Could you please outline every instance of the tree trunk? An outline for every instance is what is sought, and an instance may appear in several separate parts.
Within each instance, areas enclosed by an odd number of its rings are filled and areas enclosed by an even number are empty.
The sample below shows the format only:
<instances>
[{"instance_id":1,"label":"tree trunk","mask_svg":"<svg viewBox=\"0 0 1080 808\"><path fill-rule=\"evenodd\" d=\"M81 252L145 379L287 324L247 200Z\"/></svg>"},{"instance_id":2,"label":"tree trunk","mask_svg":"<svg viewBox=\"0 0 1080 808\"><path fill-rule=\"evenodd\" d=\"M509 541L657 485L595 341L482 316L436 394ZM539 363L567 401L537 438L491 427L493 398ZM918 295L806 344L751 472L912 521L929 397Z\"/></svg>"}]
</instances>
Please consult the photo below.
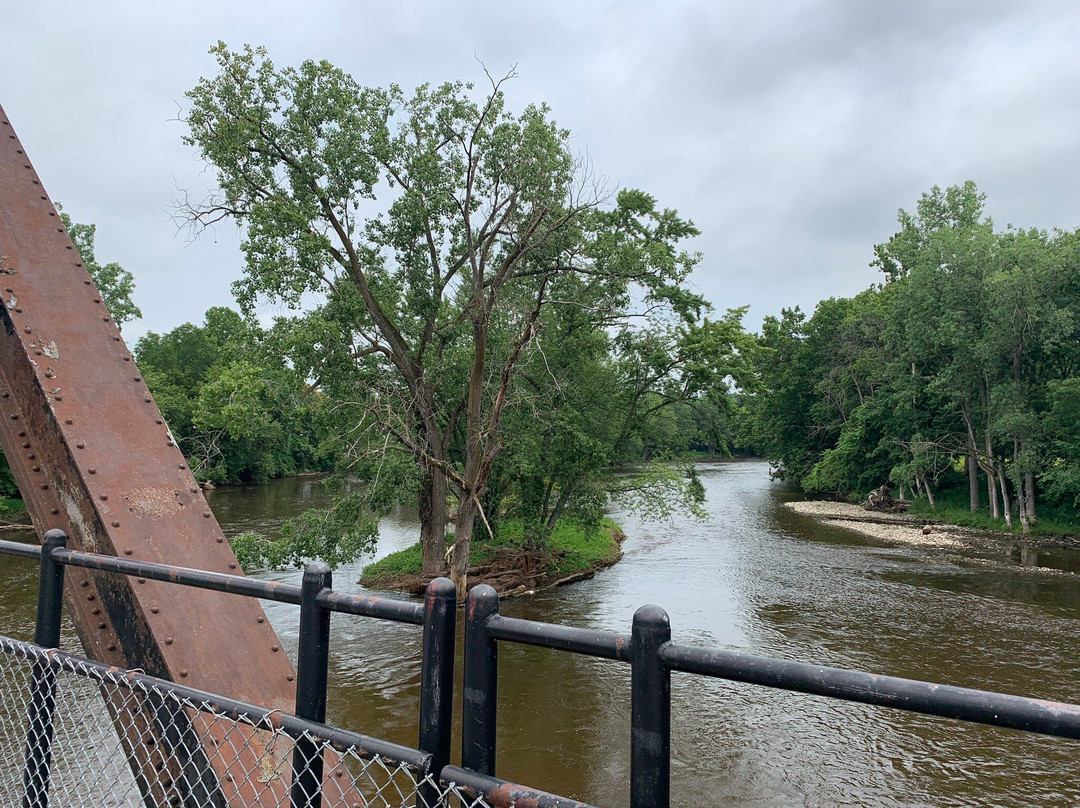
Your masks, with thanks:
<instances>
[{"instance_id":1,"label":"tree trunk","mask_svg":"<svg viewBox=\"0 0 1080 808\"><path fill-rule=\"evenodd\" d=\"M968 479L969 491L969 504L970 512L974 513L978 511L980 506L979 484L978 477L978 460L974 444L969 437L968 448L968 452L965 461Z\"/></svg>"},{"instance_id":2,"label":"tree trunk","mask_svg":"<svg viewBox=\"0 0 1080 808\"><path fill-rule=\"evenodd\" d=\"M969 490L969 506L972 513L977 512L980 506L978 484L978 471L979 467L974 428L969 413L966 402L962 407L962 413L966 429L966 440L967 452L965 464L968 476Z\"/></svg>"},{"instance_id":3,"label":"tree trunk","mask_svg":"<svg viewBox=\"0 0 1080 808\"><path fill-rule=\"evenodd\" d=\"M1029 512L1026 487L1024 483L1024 475L1019 472L1021 445L1020 441L1014 437L1014 460L1013 458L1014 467L1017 471L1017 478L1014 486L1017 502L1017 512L1021 523L1023 536L1028 536L1030 531Z\"/></svg>"},{"instance_id":4,"label":"tree trunk","mask_svg":"<svg viewBox=\"0 0 1080 808\"><path fill-rule=\"evenodd\" d=\"M937 508L936 506L931 486L924 478L922 484L927 496L929 504L932 510Z\"/></svg>"},{"instance_id":5,"label":"tree trunk","mask_svg":"<svg viewBox=\"0 0 1080 808\"><path fill-rule=\"evenodd\" d=\"M1029 471L1024 473L1024 481L1027 494L1026 501L1028 509L1028 517L1031 524L1037 524L1037 518L1034 481L1032 473Z\"/></svg>"},{"instance_id":6,"label":"tree trunk","mask_svg":"<svg viewBox=\"0 0 1080 808\"><path fill-rule=\"evenodd\" d=\"M988 436L986 440L987 464L986 470L988 494L990 513L992 519L1000 518L1000 511L996 487L994 478L996 473L997 462L994 456L991 442Z\"/></svg>"},{"instance_id":7,"label":"tree trunk","mask_svg":"<svg viewBox=\"0 0 1080 808\"><path fill-rule=\"evenodd\" d=\"M904 482L901 480L898 484L898 492L900 501L904 501L906 499Z\"/></svg>"},{"instance_id":8,"label":"tree trunk","mask_svg":"<svg viewBox=\"0 0 1080 808\"><path fill-rule=\"evenodd\" d=\"M469 551L471 547L471 539L477 515L476 502L471 494L463 493L455 528L455 540L450 573L450 577L457 590L458 600L464 600L467 592L467 578L469 562Z\"/></svg>"},{"instance_id":9,"label":"tree trunk","mask_svg":"<svg viewBox=\"0 0 1080 808\"><path fill-rule=\"evenodd\" d=\"M447 484L445 472L439 469L429 469L425 475L419 493L419 516L421 524L421 541L424 575L440 575L445 569L445 531L447 520Z\"/></svg>"},{"instance_id":10,"label":"tree trunk","mask_svg":"<svg viewBox=\"0 0 1080 808\"><path fill-rule=\"evenodd\" d=\"M1004 471L1004 463L997 463L997 474L1001 492L1002 508L1006 526L1011 529L1012 525L1011 508L1008 494L1007 483Z\"/></svg>"}]
</instances>

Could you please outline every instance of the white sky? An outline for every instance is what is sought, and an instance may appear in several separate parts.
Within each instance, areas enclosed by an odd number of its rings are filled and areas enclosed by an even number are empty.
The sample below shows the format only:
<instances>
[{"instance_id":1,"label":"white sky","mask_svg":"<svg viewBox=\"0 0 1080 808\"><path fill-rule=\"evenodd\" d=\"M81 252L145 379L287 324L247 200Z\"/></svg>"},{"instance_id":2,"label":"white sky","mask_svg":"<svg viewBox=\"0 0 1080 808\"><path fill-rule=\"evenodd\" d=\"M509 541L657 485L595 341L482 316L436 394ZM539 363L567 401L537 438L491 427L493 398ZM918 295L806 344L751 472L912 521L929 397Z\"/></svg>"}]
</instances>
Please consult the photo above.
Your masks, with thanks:
<instances>
[{"instance_id":1,"label":"white sky","mask_svg":"<svg viewBox=\"0 0 1080 808\"><path fill-rule=\"evenodd\" d=\"M184 92L215 69L207 50L215 40L266 45L277 65L324 57L369 85L484 79L478 58L495 74L516 63L520 77L507 88L512 109L543 100L612 184L640 187L694 221L704 233L694 245L705 257L694 283L720 309L750 303L749 326L796 303L809 310L823 297L853 295L879 279L870 267L873 245L894 233L897 207L913 208L923 190L974 179L989 196L988 208L998 225L1076 228L1080 220L1080 3L988 0L779 0L775 2L383 2L70 2L6 3L0 13L0 100L49 192L77 221L98 223L97 259L120 262L135 275L143 319L124 328L127 339L200 319L207 306L232 304L229 285L243 270L237 234L226 226L192 244L170 218L170 205L184 188L201 197L212 179L191 149L181 145Z\"/></svg>"}]
</instances>

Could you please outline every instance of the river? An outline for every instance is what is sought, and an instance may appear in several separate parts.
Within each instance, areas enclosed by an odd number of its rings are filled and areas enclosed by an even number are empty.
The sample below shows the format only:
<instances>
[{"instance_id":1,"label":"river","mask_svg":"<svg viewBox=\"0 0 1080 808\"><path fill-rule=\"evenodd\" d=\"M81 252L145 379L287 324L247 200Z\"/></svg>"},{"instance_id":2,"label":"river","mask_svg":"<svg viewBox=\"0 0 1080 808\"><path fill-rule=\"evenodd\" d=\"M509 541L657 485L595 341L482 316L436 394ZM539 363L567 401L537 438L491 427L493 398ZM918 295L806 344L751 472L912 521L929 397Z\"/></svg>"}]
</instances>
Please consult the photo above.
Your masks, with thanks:
<instances>
[{"instance_id":1,"label":"river","mask_svg":"<svg viewBox=\"0 0 1080 808\"><path fill-rule=\"evenodd\" d=\"M709 517L648 524L617 508L612 514L628 534L622 562L587 581L503 604L504 615L628 632L632 614L642 603L659 603L669 612L675 641L1080 703L1080 582L1073 557L1062 558L1061 571L1024 567L1010 561L1008 552L972 555L876 542L793 513L781 504L797 495L770 481L762 462L700 463ZM1080 746L1066 741L678 674L673 681L673 804L710 806L1047 806L1080 805ZM539 649L502 645L500 664L499 775L607 807L628 805L629 671L625 665ZM329 722L410 745L415 744L420 634L415 628L334 615ZM212 507L228 535L248 529L272 530L285 518L328 497L317 479L295 478L257 487L219 489L209 494ZM9 584L0 593L0 614L15 636L32 634L33 569L11 559L0 561ZM401 508L385 521L376 558L416 540L416 514ZM297 610L280 604L267 604L268 613L289 652L295 653ZM335 572L335 587L359 592L360 563ZM296 572L268 576L298 581Z\"/></svg>"}]
</instances>

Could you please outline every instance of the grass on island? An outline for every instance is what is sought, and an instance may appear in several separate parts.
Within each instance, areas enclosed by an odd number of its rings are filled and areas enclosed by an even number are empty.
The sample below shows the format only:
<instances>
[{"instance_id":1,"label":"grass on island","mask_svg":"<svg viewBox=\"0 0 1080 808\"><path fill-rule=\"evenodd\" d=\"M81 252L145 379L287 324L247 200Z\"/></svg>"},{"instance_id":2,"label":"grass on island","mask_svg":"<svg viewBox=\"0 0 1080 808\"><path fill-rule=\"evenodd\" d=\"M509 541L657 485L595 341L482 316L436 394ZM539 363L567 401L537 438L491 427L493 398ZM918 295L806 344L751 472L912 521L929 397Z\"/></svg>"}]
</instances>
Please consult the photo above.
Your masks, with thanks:
<instances>
[{"instance_id":1,"label":"grass on island","mask_svg":"<svg viewBox=\"0 0 1080 808\"><path fill-rule=\"evenodd\" d=\"M548 572L554 577L563 577L590 570L602 565L611 563L618 558L621 530L612 520L604 518L597 529L589 531L570 519L564 518L557 523L548 543L548 549L554 562ZM360 582L365 585L383 584L422 573L422 550L419 543L391 554L365 567ZM484 540L477 534L470 552L470 567L492 559L494 548L517 548L522 546L524 535L524 523L520 518L501 521L495 541L484 535ZM448 538L447 547L453 543L452 534Z\"/></svg>"},{"instance_id":2,"label":"grass on island","mask_svg":"<svg viewBox=\"0 0 1080 808\"><path fill-rule=\"evenodd\" d=\"M967 489L958 487L944 490L936 496L936 508L932 509L924 497L913 501L907 513L920 517L940 519L950 525L1010 533L1003 518L992 519L989 514L985 488L980 490L981 508L973 514L970 510ZM1031 527L1031 536L1049 536L1080 535L1080 515L1074 509L1037 503L1038 522ZM1020 535L1022 527L1014 507L1012 533Z\"/></svg>"}]
</instances>

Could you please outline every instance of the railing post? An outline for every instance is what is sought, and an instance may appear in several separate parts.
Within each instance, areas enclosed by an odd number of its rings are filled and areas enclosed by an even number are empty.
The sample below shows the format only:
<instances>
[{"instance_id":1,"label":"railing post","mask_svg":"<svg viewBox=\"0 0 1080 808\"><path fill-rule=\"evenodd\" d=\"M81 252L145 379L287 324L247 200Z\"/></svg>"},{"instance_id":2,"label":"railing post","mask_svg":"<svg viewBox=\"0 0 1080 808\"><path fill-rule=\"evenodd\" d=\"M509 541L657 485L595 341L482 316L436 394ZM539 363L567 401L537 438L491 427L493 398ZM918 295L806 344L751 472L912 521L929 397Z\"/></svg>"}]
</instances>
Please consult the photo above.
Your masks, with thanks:
<instances>
[{"instance_id":1,"label":"railing post","mask_svg":"<svg viewBox=\"0 0 1080 808\"><path fill-rule=\"evenodd\" d=\"M431 771L436 780L444 766L449 765L453 716L453 690L457 611L456 588L448 578L440 577L430 582L426 589L423 631L423 653L421 675L419 749L432 755ZM433 808L440 802L439 790L433 787L423 787L417 797L417 808Z\"/></svg>"},{"instance_id":2,"label":"railing post","mask_svg":"<svg viewBox=\"0 0 1080 808\"><path fill-rule=\"evenodd\" d=\"M24 808L47 808L56 697L56 673L47 659L37 659L33 665L32 686L28 716L26 759L24 774ZM54 529L46 532L42 546L37 611L34 642L38 645L48 648L58 648L60 640L64 571L64 566L53 559L52 550L66 548L67 538L63 531Z\"/></svg>"},{"instance_id":3,"label":"railing post","mask_svg":"<svg viewBox=\"0 0 1080 808\"><path fill-rule=\"evenodd\" d=\"M487 630L488 619L499 612L498 592L490 586L481 584L469 591L466 609L465 649L463 693L462 767L484 774L495 777L498 661L497 641L490 637Z\"/></svg>"},{"instance_id":4,"label":"railing post","mask_svg":"<svg viewBox=\"0 0 1080 808\"><path fill-rule=\"evenodd\" d=\"M324 562L312 562L306 568L302 579L296 695L296 716L321 723L325 721L330 630L330 612L322 608L317 601L318 593L332 586L332 572ZM293 777L290 795L292 808L320 808L322 800L323 760L322 746L310 740L300 739L295 744L292 763Z\"/></svg>"},{"instance_id":5,"label":"railing post","mask_svg":"<svg viewBox=\"0 0 1080 808\"><path fill-rule=\"evenodd\" d=\"M632 728L631 739L631 808L669 808L670 800L670 671L662 664L659 654L661 646L670 641L671 634L668 616L659 606L647 605L638 609L633 618L631 649Z\"/></svg>"}]
</instances>

